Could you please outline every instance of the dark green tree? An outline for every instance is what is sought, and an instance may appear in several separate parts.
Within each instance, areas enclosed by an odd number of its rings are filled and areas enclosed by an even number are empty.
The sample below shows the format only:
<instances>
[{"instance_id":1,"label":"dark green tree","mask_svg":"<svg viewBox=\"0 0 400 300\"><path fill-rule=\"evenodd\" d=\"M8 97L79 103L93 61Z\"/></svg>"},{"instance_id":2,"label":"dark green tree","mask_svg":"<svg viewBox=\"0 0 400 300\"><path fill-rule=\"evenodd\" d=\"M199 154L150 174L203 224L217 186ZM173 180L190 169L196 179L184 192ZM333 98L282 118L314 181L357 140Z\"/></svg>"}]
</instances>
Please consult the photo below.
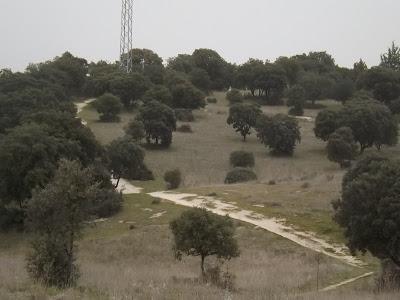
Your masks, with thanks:
<instances>
[{"instance_id":1,"label":"dark green tree","mask_svg":"<svg viewBox=\"0 0 400 300\"><path fill-rule=\"evenodd\" d=\"M392 44L390 48L388 48L387 52L381 55L381 66L387 68L397 71L400 71L400 47L398 47L393 41Z\"/></svg>"},{"instance_id":2,"label":"dark green tree","mask_svg":"<svg viewBox=\"0 0 400 300\"><path fill-rule=\"evenodd\" d=\"M243 137L243 141L246 141L246 137L251 134L251 129L256 126L257 119L262 113L262 112L258 105L252 104L243 103L233 104L230 108L229 115L227 122L228 125L232 125L236 132L240 133Z\"/></svg>"},{"instance_id":3,"label":"dark green tree","mask_svg":"<svg viewBox=\"0 0 400 300\"><path fill-rule=\"evenodd\" d=\"M400 165L398 161L392 161L378 157L367 157L359 162L356 166L347 173L343 179L341 199L334 203L335 212L335 219L345 230L345 235L348 241L348 245L353 254L359 251L364 254L368 251L373 255L382 260L389 259L398 267L400 267L400 218L398 217L400 213L400 196L399 191Z\"/></svg>"},{"instance_id":4,"label":"dark green tree","mask_svg":"<svg viewBox=\"0 0 400 300\"><path fill-rule=\"evenodd\" d=\"M122 105L121 100L117 97L111 94L107 93L98 98L95 102L94 105L97 111L100 115L100 120L104 122L118 122L120 119L118 115L120 114L122 109Z\"/></svg>"},{"instance_id":5,"label":"dark green tree","mask_svg":"<svg viewBox=\"0 0 400 300\"><path fill-rule=\"evenodd\" d=\"M142 98L143 102L146 103L155 100L163 104L170 106L172 106L173 100L171 92L166 86L160 85L156 85L147 90L146 92Z\"/></svg>"},{"instance_id":6,"label":"dark green tree","mask_svg":"<svg viewBox=\"0 0 400 300\"><path fill-rule=\"evenodd\" d=\"M293 86L287 90L287 97L288 99L286 104L290 107L289 114L292 115L299 116L303 116L304 112L304 106L306 99L306 95L305 91L302 86L298 85Z\"/></svg>"},{"instance_id":7,"label":"dark green tree","mask_svg":"<svg viewBox=\"0 0 400 300\"><path fill-rule=\"evenodd\" d=\"M266 146L272 149L272 153L277 154L289 155L293 155L296 144L300 142L301 140L300 128L296 119L286 116L288 115L278 114L272 117L263 115L258 118L256 126L257 134L258 139Z\"/></svg>"},{"instance_id":8,"label":"dark green tree","mask_svg":"<svg viewBox=\"0 0 400 300\"><path fill-rule=\"evenodd\" d=\"M190 256L201 256L201 270L204 277L205 269L204 265L205 259L209 256L214 256L228 260L240 255L237 242L234 236L235 232L235 228L232 220L228 217L222 217L213 214L204 209L195 208L184 212L180 217L170 223L170 227L174 237L174 250L177 258L181 259L183 254Z\"/></svg>"},{"instance_id":9,"label":"dark green tree","mask_svg":"<svg viewBox=\"0 0 400 300\"><path fill-rule=\"evenodd\" d=\"M186 82L177 83L173 85L170 85L171 95L172 93L172 98L171 107L175 108L196 109L201 108L205 106L205 95L197 88L193 84L188 81L184 81Z\"/></svg>"},{"instance_id":10,"label":"dark green tree","mask_svg":"<svg viewBox=\"0 0 400 300\"><path fill-rule=\"evenodd\" d=\"M315 125L314 132L316 137L324 141L328 141L328 140L330 136L334 131L340 127L339 122L339 118L340 110L332 109L325 109L321 111L320 111L317 116L315 121Z\"/></svg>"},{"instance_id":11,"label":"dark green tree","mask_svg":"<svg viewBox=\"0 0 400 300\"><path fill-rule=\"evenodd\" d=\"M357 82L357 87L360 89L364 89L373 93L374 98L386 104L388 104L393 100L397 99L400 95L400 74L392 69L381 67L373 67L362 74L359 78Z\"/></svg>"},{"instance_id":12,"label":"dark green tree","mask_svg":"<svg viewBox=\"0 0 400 300\"><path fill-rule=\"evenodd\" d=\"M110 92L115 95L119 97L123 103L127 108L131 108L134 103L142 97L149 88L150 84L148 80L142 74L138 73L133 73L129 74L122 74L117 77L114 77L110 82Z\"/></svg>"},{"instance_id":13,"label":"dark green tree","mask_svg":"<svg viewBox=\"0 0 400 300\"><path fill-rule=\"evenodd\" d=\"M135 120L131 120L125 128L124 128L126 135L133 139L135 142L139 143L143 140L142 139L146 137L146 134L144 125L141 121L134 119Z\"/></svg>"},{"instance_id":14,"label":"dark green tree","mask_svg":"<svg viewBox=\"0 0 400 300\"><path fill-rule=\"evenodd\" d=\"M168 147L172 141L172 132L176 130L176 118L173 110L169 107L156 101L151 101L140 107L139 114L136 119L140 121L144 124L146 135L146 140L150 144L153 140L157 146L160 142L164 146Z\"/></svg>"},{"instance_id":15,"label":"dark green tree","mask_svg":"<svg viewBox=\"0 0 400 300\"><path fill-rule=\"evenodd\" d=\"M328 141L327 146L328 158L329 160L340 164L343 169L350 161L354 160L357 154L357 146L354 140L353 134L351 129L347 127L341 127L331 134Z\"/></svg>"},{"instance_id":16,"label":"dark green tree","mask_svg":"<svg viewBox=\"0 0 400 300\"><path fill-rule=\"evenodd\" d=\"M331 93L332 88L334 84L334 81L325 75L321 75L309 72L311 73L306 73L300 78L299 83L304 89L306 93L306 99L312 102L313 106L317 100L321 100L329 97Z\"/></svg>"},{"instance_id":17,"label":"dark green tree","mask_svg":"<svg viewBox=\"0 0 400 300\"><path fill-rule=\"evenodd\" d=\"M194 86L202 91L207 94L208 94L211 89L212 83L210 78L208 74L205 70L198 68L194 68L189 74L190 81L191 81Z\"/></svg>"},{"instance_id":18,"label":"dark green tree","mask_svg":"<svg viewBox=\"0 0 400 300\"><path fill-rule=\"evenodd\" d=\"M48 286L55 286L61 288L66 288L74 285L79 276L79 272L76 262L77 241L81 235L84 223L88 218L89 205L98 192L98 186L90 169L82 169L80 163L62 160L52 181L43 188L35 191L32 198L27 207L27 227L34 235L32 250L27 259L27 266L28 272L33 279Z\"/></svg>"},{"instance_id":19,"label":"dark green tree","mask_svg":"<svg viewBox=\"0 0 400 300\"><path fill-rule=\"evenodd\" d=\"M132 141L131 139L125 138L120 138L111 142L107 147L107 156L109 164L109 168L112 174L113 178L117 180L116 187L118 187L120 179L124 177L131 180L152 180L153 178L151 171L149 171L144 162L145 153L143 149Z\"/></svg>"}]
</instances>

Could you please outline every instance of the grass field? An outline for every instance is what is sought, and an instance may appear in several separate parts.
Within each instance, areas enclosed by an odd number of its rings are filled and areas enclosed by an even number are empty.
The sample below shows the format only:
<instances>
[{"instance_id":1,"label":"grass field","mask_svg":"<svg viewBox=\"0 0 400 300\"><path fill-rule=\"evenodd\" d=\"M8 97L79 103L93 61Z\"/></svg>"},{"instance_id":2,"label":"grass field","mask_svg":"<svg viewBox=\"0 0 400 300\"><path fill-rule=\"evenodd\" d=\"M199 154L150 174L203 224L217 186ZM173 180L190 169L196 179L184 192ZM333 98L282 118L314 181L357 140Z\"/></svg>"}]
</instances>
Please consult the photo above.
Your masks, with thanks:
<instances>
[{"instance_id":1,"label":"grass field","mask_svg":"<svg viewBox=\"0 0 400 300\"><path fill-rule=\"evenodd\" d=\"M194 133L174 133L173 144L169 150L146 150L146 162L156 175L155 181L133 183L144 188L143 194L125 196L124 209L112 218L88 225L78 253L82 276L77 287L64 291L44 288L31 282L26 274L24 258L27 252L29 236L21 233L0 234L0 299L323 299L399 299L398 295L392 294L378 295L373 294L374 278L368 278L331 292L317 292L317 259L320 257L318 287L325 287L378 268L374 261L366 268L351 267L335 259L323 256L261 229L236 221L241 256L224 265L223 269L235 275L235 290L231 293L199 281L200 263L198 258L185 258L181 263L174 259L172 249L172 237L168 227L170 221L187 208L163 201L157 204L147 193L164 189L165 185L161 178L164 172L179 167L184 175L184 183L180 191L205 195L213 193L223 200L236 202L238 206L273 217L285 218L291 225L304 231L310 231L332 242L344 242L342 231L332 220L331 201L339 196L340 186L344 171L326 159L325 144L315 138L313 132L313 122L301 121L302 141L291 158L271 156L266 148L258 142L253 133L246 143L226 123L229 108L224 93L214 93L219 103L208 105L206 109L195 112L196 121L191 124ZM229 156L232 151L243 150L254 152L256 159L257 182L237 185L222 185L229 168ZM123 128L136 113L123 112L120 123L101 123L97 121L98 115L89 105L80 115L86 121L100 142L106 144L123 134ZM283 107L263 107L264 112L271 114L288 111ZM399 147L382 150L385 155L396 157L400 152ZM306 110L305 116L315 117L318 111ZM211 258L208 263L212 265L216 262ZM328 101L325 105L339 105ZM272 180L276 181L274 185L267 184Z\"/></svg>"},{"instance_id":2,"label":"grass field","mask_svg":"<svg viewBox=\"0 0 400 300\"><path fill-rule=\"evenodd\" d=\"M206 285L198 281L200 271L198 258L186 258L181 262L175 261L172 251L172 237L168 227L169 221L179 215L185 208L165 202L154 204L153 199L144 194L126 196L123 211L111 219L88 226L83 239L80 243L79 260L82 275L77 288L64 291L44 288L29 281L24 268L24 260L28 237L14 234L2 234L0 245L0 299L47 299L50 295L62 299L191 299L221 299L226 296L226 292L213 286ZM267 232L241 223L237 223L237 235L242 255L223 266L236 276L235 290L232 294L233 299L279 299L283 296L308 295L315 292L317 287L317 254ZM319 279L319 286L323 287L363 273L364 269L350 267L334 259L321 256ZM151 218L158 212L166 212L161 218ZM216 263L211 258L208 263Z\"/></svg>"}]
</instances>

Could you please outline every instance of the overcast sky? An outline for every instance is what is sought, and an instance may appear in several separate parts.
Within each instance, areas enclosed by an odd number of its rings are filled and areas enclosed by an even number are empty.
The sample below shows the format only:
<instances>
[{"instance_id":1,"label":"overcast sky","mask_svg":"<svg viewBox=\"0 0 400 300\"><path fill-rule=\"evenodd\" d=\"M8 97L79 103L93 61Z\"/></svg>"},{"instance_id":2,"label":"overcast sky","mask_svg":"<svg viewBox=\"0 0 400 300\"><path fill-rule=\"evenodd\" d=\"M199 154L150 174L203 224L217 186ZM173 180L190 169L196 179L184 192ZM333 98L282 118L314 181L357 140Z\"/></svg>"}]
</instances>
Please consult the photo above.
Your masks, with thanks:
<instances>
[{"instance_id":1,"label":"overcast sky","mask_svg":"<svg viewBox=\"0 0 400 300\"><path fill-rule=\"evenodd\" d=\"M361 57L370 65L378 65L380 54L385 51L392 41L400 42L400 0L135 0L134 41L134 48L150 48L164 58L172 57L179 53L190 53L197 48L211 48L216 50L230 62L242 63L250 57L273 60L279 56L285 56L312 51L325 50L332 54L339 65L350 66ZM40 62L69 51L90 61L102 59L110 61L116 60L119 55L120 19L121 0L0 0L0 68L10 68L14 70L23 70L29 62Z\"/></svg>"}]
</instances>

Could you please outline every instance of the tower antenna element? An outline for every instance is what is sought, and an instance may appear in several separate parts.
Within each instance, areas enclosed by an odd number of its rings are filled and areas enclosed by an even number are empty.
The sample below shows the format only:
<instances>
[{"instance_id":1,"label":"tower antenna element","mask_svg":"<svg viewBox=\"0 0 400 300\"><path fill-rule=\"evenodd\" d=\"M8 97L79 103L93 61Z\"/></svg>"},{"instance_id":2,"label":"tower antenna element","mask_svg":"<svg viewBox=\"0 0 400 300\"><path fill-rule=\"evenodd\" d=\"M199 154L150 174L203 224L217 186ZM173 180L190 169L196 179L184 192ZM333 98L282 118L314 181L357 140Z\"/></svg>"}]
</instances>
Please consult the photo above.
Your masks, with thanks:
<instances>
[{"instance_id":1,"label":"tower antenna element","mask_svg":"<svg viewBox=\"0 0 400 300\"><path fill-rule=\"evenodd\" d=\"M121 25L120 53L120 66L122 70L128 73L132 72L132 59L133 39L133 0L122 0Z\"/></svg>"}]
</instances>

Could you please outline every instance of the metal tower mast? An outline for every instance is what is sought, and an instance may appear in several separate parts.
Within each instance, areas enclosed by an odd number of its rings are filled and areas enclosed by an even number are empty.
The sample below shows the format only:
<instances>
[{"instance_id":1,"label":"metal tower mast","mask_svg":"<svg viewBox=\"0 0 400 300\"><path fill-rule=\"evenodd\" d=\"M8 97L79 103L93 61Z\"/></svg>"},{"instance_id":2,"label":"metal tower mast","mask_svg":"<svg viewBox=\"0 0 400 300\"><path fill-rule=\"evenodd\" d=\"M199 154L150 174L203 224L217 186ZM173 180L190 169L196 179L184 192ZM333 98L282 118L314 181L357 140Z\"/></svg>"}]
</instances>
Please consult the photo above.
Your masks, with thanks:
<instances>
[{"instance_id":1,"label":"metal tower mast","mask_svg":"<svg viewBox=\"0 0 400 300\"><path fill-rule=\"evenodd\" d=\"M133 47L133 0L122 0L121 26L120 54L120 65L123 70L128 73L132 71L132 55L131 51Z\"/></svg>"}]
</instances>

